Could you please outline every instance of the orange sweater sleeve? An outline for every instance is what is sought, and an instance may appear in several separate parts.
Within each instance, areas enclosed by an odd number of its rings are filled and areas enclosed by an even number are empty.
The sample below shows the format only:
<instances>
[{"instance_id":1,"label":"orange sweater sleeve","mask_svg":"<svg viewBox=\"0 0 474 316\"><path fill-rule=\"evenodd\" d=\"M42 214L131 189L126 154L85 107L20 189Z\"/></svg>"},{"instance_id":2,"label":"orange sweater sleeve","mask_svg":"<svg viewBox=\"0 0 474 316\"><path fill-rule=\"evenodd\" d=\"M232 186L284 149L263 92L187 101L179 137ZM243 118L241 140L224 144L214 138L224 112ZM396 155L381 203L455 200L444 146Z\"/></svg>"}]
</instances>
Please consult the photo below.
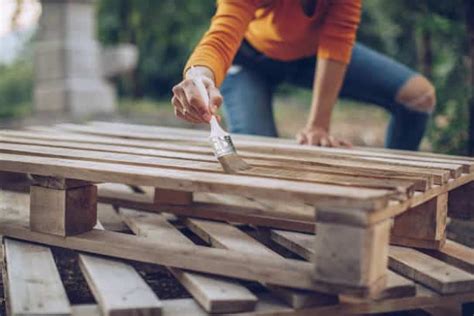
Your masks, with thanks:
<instances>
[{"instance_id":1,"label":"orange sweater sleeve","mask_svg":"<svg viewBox=\"0 0 474 316\"><path fill-rule=\"evenodd\" d=\"M325 19L321 27L318 49L318 58L329 59L345 63L350 61L353 46L355 41L357 28L360 22L361 8L361 0L330 0Z\"/></svg>"},{"instance_id":2,"label":"orange sweater sleeve","mask_svg":"<svg viewBox=\"0 0 474 316\"><path fill-rule=\"evenodd\" d=\"M243 38L248 25L254 17L257 6L257 0L218 0L217 5L217 10L211 22L210 27L194 51L186 64L184 72L191 66L205 66L212 70L217 86L220 86L225 76L226 72L230 66Z\"/></svg>"}]
</instances>

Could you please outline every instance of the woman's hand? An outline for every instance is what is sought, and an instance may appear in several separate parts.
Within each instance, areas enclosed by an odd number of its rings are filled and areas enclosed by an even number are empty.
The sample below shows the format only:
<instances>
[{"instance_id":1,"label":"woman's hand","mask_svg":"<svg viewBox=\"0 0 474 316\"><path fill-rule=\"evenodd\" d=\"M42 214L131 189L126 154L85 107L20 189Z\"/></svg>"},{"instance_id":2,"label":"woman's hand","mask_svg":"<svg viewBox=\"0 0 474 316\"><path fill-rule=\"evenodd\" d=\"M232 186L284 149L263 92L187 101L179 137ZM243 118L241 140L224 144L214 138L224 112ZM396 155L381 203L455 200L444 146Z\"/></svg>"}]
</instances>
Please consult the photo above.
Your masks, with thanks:
<instances>
[{"instance_id":1,"label":"woman's hand","mask_svg":"<svg viewBox=\"0 0 474 316\"><path fill-rule=\"evenodd\" d=\"M303 128L297 135L296 138L299 144L312 145L326 147L345 147L349 148L353 146L351 143L345 140L339 139L329 135L327 129L311 126Z\"/></svg>"},{"instance_id":2,"label":"woman's hand","mask_svg":"<svg viewBox=\"0 0 474 316\"><path fill-rule=\"evenodd\" d=\"M215 85L212 72L207 67L194 67L193 69L194 75L198 75L204 84L204 85L209 96L210 104L206 104L200 94L198 89L189 75L189 70L186 74L186 78L178 84L172 88L173 93L172 102L176 116L184 120L194 123L208 123L210 120L212 115L215 115L222 103L223 99L220 92Z\"/></svg>"}]
</instances>

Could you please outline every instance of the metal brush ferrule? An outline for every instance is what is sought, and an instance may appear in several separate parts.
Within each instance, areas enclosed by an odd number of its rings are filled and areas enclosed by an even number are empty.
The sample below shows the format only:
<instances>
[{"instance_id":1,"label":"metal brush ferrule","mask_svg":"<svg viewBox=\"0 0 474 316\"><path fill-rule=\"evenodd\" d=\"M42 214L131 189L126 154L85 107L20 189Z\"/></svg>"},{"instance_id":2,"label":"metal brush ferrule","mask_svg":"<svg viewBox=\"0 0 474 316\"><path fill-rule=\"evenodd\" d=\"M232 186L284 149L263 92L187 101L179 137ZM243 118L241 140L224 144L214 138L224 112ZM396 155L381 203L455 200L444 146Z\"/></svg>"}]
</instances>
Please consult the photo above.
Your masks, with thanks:
<instances>
[{"instance_id":1,"label":"metal brush ferrule","mask_svg":"<svg viewBox=\"0 0 474 316\"><path fill-rule=\"evenodd\" d=\"M210 142L214 150L214 153L216 157L217 158L231 154L234 154L236 151L232 141L231 137L227 135L228 136L218 137L210 137Z\"/></svg>"}]
</instances>

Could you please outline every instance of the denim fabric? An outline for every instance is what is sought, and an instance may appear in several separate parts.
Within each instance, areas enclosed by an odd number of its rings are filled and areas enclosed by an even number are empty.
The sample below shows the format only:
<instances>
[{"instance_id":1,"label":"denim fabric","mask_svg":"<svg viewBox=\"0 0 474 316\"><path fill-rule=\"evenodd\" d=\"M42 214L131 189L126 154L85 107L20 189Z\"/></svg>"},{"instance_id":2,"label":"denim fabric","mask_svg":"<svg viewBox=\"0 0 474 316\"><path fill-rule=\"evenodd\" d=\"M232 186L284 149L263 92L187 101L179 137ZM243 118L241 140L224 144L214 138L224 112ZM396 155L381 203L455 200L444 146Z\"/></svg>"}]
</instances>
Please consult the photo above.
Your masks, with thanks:
<instances>
[{"instance_id":1,"label":"denim fabric","mask_svg":"<svg viewBox=\"0 0 474 316\"><path fill-rule=\"evenodd\" d=\"M301 87L312 88L316 63L316 58L312 57L288 62L284 62L271 59L259 52L244 41L235 57L233 65L229 70L221 89L224 99L224 113L231 132L236 133L270 136L278 136L274 121L272 107L272 98L275 87L279 84L285 82ZM417 150L423 136L429 115L409 110L403 105L395 101L396 94L406 81L416 74L413 70L361 44L357 43L354 47L352 56L339 97L373 104L383 107L391 113L385 144L386 148Z\"/></svg>"}]
</instances>

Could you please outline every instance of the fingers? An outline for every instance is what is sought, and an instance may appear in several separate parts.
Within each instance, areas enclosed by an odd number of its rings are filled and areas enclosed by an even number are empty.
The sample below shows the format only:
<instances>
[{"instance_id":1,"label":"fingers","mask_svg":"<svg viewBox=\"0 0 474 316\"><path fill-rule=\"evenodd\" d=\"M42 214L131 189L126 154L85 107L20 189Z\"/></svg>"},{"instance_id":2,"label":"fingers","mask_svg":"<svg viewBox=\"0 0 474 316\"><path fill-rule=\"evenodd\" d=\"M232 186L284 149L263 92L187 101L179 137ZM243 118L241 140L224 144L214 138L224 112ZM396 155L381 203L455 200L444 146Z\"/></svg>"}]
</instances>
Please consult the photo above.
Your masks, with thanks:
<instances>
[{"instance_id":1,"label":"fingers","mask_svg":"<svg viewBox=\"0 0 474 316\"><path fill-rule=\"evenodd\" d=\"M353 146L351 142L343 140L339 141L341 142L341 147L352 148Z\"/></svg>"},{"instance_id":2,"label":"fingers","mask_svg":"<svg viewBox=\"0 0 474 316\"><path fill-rule=\"evenodd\" d=\"M303 130L296 135L296 139L299 144L326 147L341 147L350 148L353 146L350 142L337 138L330 136L330 135L318 133L305 131Z\"/></svg>"},{"instance_id":3,"label":"fingers","mask_svg":"<svg viewBox=\"0 0 474 316\"><path fill-rule=\"evenodd\" d=\"M220 117L216 113L219 108L222 104L223 100L219 90L214 85L213 81L208 78L202 78L203 82L209 96L209 105L205 104L204 100L200 94L198 89L192 80L188 79L183 80L181 83L172 88L174 96L172 100L173 106L177 109L175 113L180 113L180 115L176 114L177 116L186 120L189 116L189 121L197 123L206 123L210 121L212 115L216 115L217 119L220 120Z\"/></svg>"},{"instance_id":4,"label":"fingers","mask_svg":"<svg viewBox=\"0 0 474 316\"><path fill-rule=\"evenodd\" d=\"M176 116L181 119L194 123L198 124L203 122L202 119L191 112L190 111L186 111L186 107L182 105L182 104L178 97L174 96L172 99L172 103L174 107L175 113Z\"/></svg>"},{"instance_id":5,"label":"fingers","mask_svg":"<svg viewBox=\"0 0 474 316\"><path fill-rule=\"evenodd\" d=\"M307 144L307 139L305 134L301 132L299 133L298 133L296 138L298 143L302 145L305 144Z\"/></svg>"}]
</instances>

